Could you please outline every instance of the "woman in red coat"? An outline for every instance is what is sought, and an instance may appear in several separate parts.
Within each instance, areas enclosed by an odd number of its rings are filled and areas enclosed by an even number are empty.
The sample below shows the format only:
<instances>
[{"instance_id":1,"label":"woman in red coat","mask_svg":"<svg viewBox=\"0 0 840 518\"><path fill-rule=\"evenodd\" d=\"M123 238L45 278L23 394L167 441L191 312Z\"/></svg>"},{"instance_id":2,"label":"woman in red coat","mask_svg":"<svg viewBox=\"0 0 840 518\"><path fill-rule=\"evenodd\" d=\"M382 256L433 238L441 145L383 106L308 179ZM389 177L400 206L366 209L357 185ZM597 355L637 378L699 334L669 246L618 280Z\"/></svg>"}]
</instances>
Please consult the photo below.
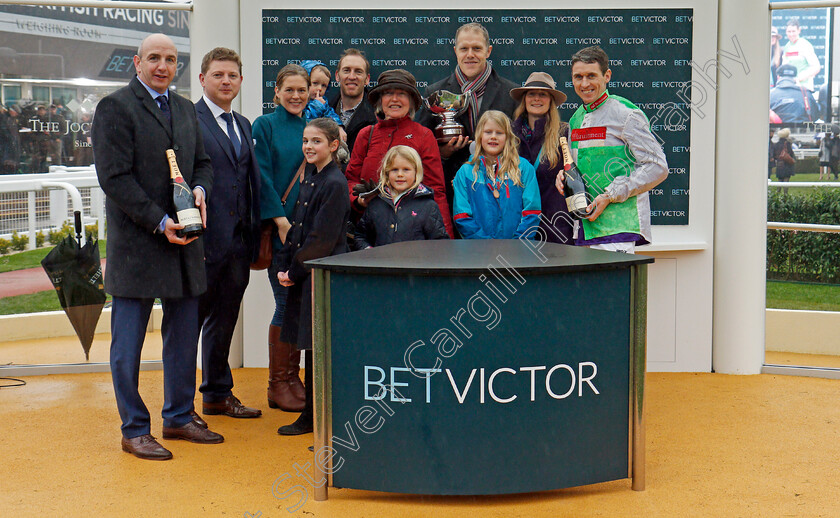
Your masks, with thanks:
<instances>
[{"instance_id":1,"label":"woman in red coat","mask_svg":"<svg viewBox=\"0 0 840 518\"><path fill-rule=\"evenodd\" d=\"M358 134L346 172L352 209L357 218L366 209L367 201L353 192L353 187L365 181L378 182L381 160L389 149L398 145L404 145L415 149L421 157L424 174L424 184L434 191L434 197L443 218L447 233L454 238L449 207L446 200L442 165L438 145L432 131L411 120L422 101L414 76L405 69L386 70L379 76L377 85L369 93L369 97L379 115L385 119L361 130Z\"/></svg>"}]
</instances>

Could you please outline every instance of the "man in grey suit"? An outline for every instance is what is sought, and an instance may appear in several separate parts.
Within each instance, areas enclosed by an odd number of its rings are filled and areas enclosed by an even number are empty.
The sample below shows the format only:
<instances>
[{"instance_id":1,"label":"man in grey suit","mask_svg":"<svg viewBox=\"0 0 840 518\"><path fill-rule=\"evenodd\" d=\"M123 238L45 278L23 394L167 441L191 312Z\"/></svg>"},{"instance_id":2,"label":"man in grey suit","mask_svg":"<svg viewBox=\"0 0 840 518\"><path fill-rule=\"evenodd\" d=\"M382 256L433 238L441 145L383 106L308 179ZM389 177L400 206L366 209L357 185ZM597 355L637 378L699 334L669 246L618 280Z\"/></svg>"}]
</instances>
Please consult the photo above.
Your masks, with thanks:
<instances>
[{"instance_id":1,"label":"man in grey suit","mask_svg":"<svg viewBox=\"0 0 840 518\"><path fill-rule=\"evenodd\" d=\"M261 415L260 410L244 406L232 393L233 381L228 361L230 347L242 299L250 278L250 263L259 255L260 219L259 203L260 173L255 155L250 121L230 108L242 85L241 61L237 53L229 48L217 47L206 54L201 63L200 82L203 88L203 96L196 104L196 112L206 152L210 157L214 172L214 199L208 207L205 247L207 290L199 299L199 323L202 328L202 382L200 388L203 399L203 414L224 415L236 418L255 418Z\"/></svg>"},{"instance_id":2,"label":"man in grey suit","mask_svg":"<svg viewBox=\"0 0 840 518\"><path fill-rule=\"evenodd\" d=\"M194 419L195 374L198 336L198 296L206 290L203 243L201 238L186 239L177 235L177 230L184 227L172 219L174 208L166 150L173 149L184 180L191 186L203 217L206 213L205 199L210 194L213 178L211 163L205 152L192 102L168 91L177 69L177 51L171 39L162 34L153 34L143 39L134 58L136 75L127 86L103 98L98 104L92 128L93 148L99 183L106 195L107 247L108 264L105 271L105 289L112 297L110 364L116 399L122 423L122 449L142 459L165 460L173 456L150 435L150 415L138 392L140 357L149 317L155 298L160 298L163 306L162 326L164 379L163 437L206 444L223 442L223 437L207 429Z\"/></svg>"}]
</instances>

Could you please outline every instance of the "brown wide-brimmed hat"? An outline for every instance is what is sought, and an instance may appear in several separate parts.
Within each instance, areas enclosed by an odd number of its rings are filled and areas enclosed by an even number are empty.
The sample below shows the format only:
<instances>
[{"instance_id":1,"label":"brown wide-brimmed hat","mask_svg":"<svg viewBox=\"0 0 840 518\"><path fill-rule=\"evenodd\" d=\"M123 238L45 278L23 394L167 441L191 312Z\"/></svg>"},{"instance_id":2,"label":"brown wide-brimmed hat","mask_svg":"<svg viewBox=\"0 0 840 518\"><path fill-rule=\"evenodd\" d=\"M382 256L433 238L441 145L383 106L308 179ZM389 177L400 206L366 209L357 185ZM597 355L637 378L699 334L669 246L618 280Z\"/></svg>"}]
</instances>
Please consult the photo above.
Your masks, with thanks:
<instances>
[{"instance_id":1,"label":"brown wide-brimmed hat","mask_svg":"<svg viewBox=\"0 0 840 518\"><path fill-rule=\"evenodd\" d=\"M557 105L562 104L567 98L566 94L556 89L556 84L552 77L547 73L543 72L535 72L530 74L523 87L515 88L510 91L511 97L519 102L528 90L545 90L553 97Z\"/></svg>"},{"instance_id":2,"label":"brown wide-brimmed hat","mask_svg":"<svg viewBox=\"0 0 840 518\"><path fill-rule=\"evenodd\" d=\"M371 103L375 105L378 101L380 97L385 91L393 89L400 89L408 92L412 99L416 110L422 106L422 99L419 90L417 89L415 77L409 72L403 69L393 69L382 72L377 79L377 85L371 89L368 95Z\"/></svg>"}]
</instances>

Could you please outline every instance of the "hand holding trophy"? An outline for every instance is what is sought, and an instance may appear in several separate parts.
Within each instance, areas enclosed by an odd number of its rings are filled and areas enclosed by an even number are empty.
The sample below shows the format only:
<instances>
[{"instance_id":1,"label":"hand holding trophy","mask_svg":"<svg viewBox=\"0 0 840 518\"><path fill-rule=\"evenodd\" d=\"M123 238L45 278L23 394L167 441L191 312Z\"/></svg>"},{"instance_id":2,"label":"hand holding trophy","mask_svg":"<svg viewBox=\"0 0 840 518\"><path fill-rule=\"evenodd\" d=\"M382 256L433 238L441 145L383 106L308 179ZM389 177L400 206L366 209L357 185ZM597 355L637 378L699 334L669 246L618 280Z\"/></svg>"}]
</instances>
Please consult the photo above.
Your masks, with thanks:
<instances>
[{"instance_id":1,"label":"hand holding trophy","mask_svg":"<svg viewBox=\"0 0 840 518\"><path fill-rule=\"evenodd\" d=\"M464 136L468 136L464 126L456 121L455 118L463 113L467 110L468 106L466 102L467 98L467 94L456 94L446 90L440 90L433 93L424 99L424 105L434 114L443 120L434 130L434 134L438 142L442 144L448 143L453 138Z\"/></svg>"}]
</instances>

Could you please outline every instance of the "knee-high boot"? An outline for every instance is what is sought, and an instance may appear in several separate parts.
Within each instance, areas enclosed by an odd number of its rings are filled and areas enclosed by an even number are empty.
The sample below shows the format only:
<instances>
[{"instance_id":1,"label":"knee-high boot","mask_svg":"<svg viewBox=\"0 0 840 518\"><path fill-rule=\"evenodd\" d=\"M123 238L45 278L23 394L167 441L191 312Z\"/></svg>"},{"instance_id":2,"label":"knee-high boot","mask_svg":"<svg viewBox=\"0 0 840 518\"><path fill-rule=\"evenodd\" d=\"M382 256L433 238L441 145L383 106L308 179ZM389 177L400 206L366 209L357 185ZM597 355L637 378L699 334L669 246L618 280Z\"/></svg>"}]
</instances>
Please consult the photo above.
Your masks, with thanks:
<instances>
[{"instance_id":1,"label":"knee-high boot","mask_svg":"<svg viewBox=\"0 0 840 518\"><path fill-rule=\"evenodd\" d=\"M270 325L268 342L269 348L269 384L267 392L268 403L270 408L279 408L284 411L291 412L301 412L304 408L305 402L295 397L290 389L289 378L289 372L290 350L294 347L290 344L279 340L281 326Z\"/></svg>"},{"instance_id":2,"label":"knee-high boot","mask_svg":"<svg viewBox=\"0 0 840 518\"><path fill-rule=\"evenodd\" d=\"M305 401L305 388L299 377L300 367L301 351L294 346L290 348L288 379L289 388L294 396L301 401Z\"/></svg>"},{"instance_id":3,"label":"knee-high boot","mask_svg":"<svg viewBox=\"0 0 840 518\"><path fill-rule=\"evenodd\" d=\"M312 433L314 424L313 399L312 357L312 351L307 351L305 358L305 370L304 377L305 393L306 397L305 402L305 408L295 422L289 425L283 426L278 429L278 434L285 435L299 435L308 433Z\"/></svg>"}]
</instances>

